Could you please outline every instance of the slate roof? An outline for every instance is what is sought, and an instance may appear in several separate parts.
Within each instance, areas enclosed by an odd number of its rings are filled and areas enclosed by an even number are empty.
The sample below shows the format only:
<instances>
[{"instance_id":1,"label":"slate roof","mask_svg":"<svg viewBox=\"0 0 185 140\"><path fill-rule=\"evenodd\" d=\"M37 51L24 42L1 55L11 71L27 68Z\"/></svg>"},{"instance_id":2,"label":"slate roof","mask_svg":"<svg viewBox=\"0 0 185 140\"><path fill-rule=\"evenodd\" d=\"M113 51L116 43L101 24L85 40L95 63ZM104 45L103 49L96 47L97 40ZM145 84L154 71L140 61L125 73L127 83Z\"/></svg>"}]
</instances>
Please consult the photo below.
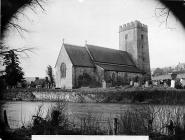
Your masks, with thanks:
<instances>
[{"instance_id":1,"label":"slate roof","mask_svg":"<svg viewBox=\"0 0 185 140\"><path fill-rule=\"evenodd\" d=\"M128 53L124 51L118 50L107 48L91 45L87 45L87 47L89 51L95 62L108 63L113 64L124 65L128 65L135 66L135 65Z\"/></svg>"},{"instance_id":2,"label":"slate roof","mask_svg":"<svg viewBox=\"0 0 185 140\"><path fill-rule=\"evenodd\" d=\"M101 67L105 70L110 71L125 72L140 73L142 72L136 67L134 66L130 66L124 65L126 66L122 65L117 65L103 64L96 64Z\"/></svg>"},{"instance_id":3,"label":"slate roof","mask_svg":"<svg viewBox=\"0 0 185 140\"><path fill-rule=\"evenodd\" d=\"M68 44L64 44L64 46L71 60L73 65L75 66L90 67L95 67L95 66L93 62L90 57L90 56L86 48L84 47L74 45Z\"/></svg>"},{"instance_id":4,"label":"slate roof","mask_svg":"<svg viewBox=\"0 0 185 140\"><path fill-rule=\"evenodd\" d=\"M68 44L63 44L74 66L89 67L95 67L95 65L97 65L103 68L104 70L111 71L126 72L141 73L141 72L135 65L130 56L127 52L119 50L112 49L106 48L101 47L87 44L86 47L79 46Z\"/></svg>"}]
</instances>

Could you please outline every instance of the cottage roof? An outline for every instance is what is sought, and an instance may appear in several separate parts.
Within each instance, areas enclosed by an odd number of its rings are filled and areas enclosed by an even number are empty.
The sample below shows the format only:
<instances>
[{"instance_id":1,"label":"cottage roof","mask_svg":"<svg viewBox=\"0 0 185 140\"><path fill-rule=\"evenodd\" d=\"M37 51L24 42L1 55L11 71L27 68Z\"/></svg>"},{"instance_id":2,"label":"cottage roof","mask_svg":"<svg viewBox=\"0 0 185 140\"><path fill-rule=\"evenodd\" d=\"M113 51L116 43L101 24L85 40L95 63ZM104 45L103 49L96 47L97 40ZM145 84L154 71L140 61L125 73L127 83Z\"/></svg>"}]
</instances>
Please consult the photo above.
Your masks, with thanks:
<instances>
[{"instance_id":1,"label":"cottage roof","mask_svg":"<svg viewBox=\"0 0 185 140\"><path fill-rule=\"evenodd\" d=\"M94 67L94 64L90 57L89 53L88 53L86 48L84 47L74 45L68 44L63 44L71 60L73 65L75 66L90 67Z\"/></svg>"},{"instance_id":2,"label":"cottage roof","mask_svg":"<svg viewBox=\"0 0 185 140\"><path fill-rule=\"evenodd\" d=\"M91 45L87 45L87 49L88 49L95 62L106 63L110 64L125 65L135 66L135 65L130 56L126 51L117 50L113 49L107 48Z\"/></svg>"}]
</instances>

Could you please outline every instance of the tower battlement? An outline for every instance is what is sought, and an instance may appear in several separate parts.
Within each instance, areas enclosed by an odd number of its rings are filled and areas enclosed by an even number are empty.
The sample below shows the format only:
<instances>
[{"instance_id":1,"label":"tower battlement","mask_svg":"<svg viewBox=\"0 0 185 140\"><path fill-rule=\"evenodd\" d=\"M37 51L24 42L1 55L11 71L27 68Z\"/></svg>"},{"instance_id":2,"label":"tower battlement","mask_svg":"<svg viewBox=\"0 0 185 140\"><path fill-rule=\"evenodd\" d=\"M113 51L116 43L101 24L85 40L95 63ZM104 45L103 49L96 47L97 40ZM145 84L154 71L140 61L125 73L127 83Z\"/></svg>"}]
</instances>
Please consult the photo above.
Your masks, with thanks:
<instances>
[{"instance_id":1,"label":"tower battlement","mask_svg":"<svg viewBox=\"0 0 185 140\"><path fill-rule=\"evenodd\" d=\"M119 32L120 32L131 29L135 28L139 28L144 31L148 32L148 28L147 25L143 24L139 21L135 20L135 21L121 25L119 28Z\"/></svg>"}]
</instances>

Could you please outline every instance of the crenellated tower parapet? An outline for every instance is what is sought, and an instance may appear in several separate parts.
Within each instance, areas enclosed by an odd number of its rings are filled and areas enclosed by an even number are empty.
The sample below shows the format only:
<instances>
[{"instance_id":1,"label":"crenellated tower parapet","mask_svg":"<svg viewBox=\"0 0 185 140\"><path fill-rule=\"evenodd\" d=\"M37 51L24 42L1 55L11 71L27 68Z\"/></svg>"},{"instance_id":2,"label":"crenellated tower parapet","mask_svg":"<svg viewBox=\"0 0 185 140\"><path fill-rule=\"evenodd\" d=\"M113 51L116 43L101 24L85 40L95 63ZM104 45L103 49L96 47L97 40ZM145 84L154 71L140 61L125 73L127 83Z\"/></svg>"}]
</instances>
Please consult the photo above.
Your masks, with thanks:
<instances>
[{"instance_id":1,"label":"crenellated tower parapet","mask_svg":"<svg viewBox=\"0 0 185 140\"><path fill-rule=\"evenodd\" d=\"M139 28L143 31L148 32L148 28L147 25L143 24L139 21L135 20L135 21L124 24L119 27L119 32L120 32L132 29L137 28Z\"/></svg>"}]
</instances>

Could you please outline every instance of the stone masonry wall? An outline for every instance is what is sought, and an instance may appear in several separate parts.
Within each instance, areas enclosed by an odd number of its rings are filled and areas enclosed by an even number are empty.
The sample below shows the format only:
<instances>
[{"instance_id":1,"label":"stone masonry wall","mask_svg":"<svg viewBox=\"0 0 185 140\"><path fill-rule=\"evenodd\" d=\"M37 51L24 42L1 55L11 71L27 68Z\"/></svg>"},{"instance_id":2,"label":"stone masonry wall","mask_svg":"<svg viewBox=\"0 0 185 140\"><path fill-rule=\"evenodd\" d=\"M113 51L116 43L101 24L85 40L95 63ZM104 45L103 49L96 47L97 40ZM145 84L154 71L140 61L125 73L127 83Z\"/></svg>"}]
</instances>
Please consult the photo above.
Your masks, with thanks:
<instances>
[{"instance_id":1,"label":"stone masonry wall","mask_svg":"<svg viewBox=\"0 0 185 140\"><path fill-rule=\"evenodd\" d=\"M145 25L138 21L134 21L120 26L119 31L119 49L125 51L129 53L135 63L138 68L149 74L150 74L150 62L149 53L148 36L148 29L147 25Z\"/></svg>"},{"instance_id":2,"label":"stone masonry wall","mask_svg":"<svg viewBox=\"0 0 185 140\"><path fill-rule=\"evenodd\" d=\"M56 78L56 87L59 88L64 88L71 89L72 87L72 63L64 47L62 45L62 48L61 48L57 63L55 69L56 75L55 80ZM65 63L66 65L66 76L65 78L61 78L61 74L60 67L62 63Z\"/></svg>"}]
</instances>

